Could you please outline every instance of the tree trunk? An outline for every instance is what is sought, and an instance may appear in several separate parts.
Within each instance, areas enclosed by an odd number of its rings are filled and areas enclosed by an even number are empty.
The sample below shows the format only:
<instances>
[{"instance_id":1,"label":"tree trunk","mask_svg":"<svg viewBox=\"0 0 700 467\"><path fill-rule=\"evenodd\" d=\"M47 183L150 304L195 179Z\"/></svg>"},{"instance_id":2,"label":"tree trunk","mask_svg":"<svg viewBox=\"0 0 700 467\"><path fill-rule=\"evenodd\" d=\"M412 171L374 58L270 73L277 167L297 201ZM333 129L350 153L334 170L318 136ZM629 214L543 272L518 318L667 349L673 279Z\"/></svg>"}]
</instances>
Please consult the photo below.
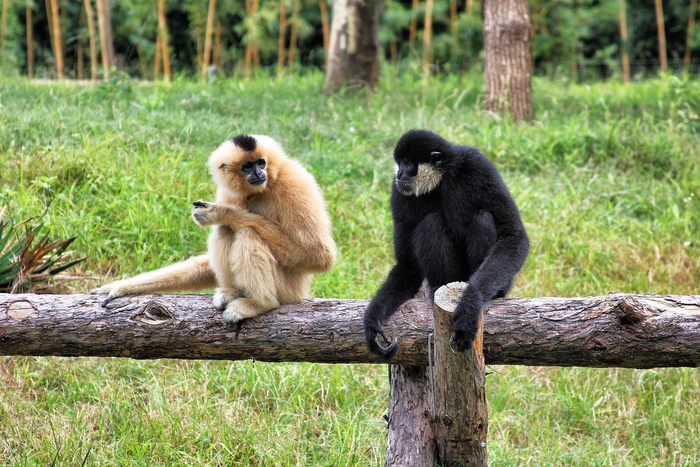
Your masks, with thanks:
<instances>
[{"instance_id":1,"label":"tree trunk","mask_svg":"<svg viewBox=\"0 0 700 467\"><path fill-rule=\"evenodd\" d=\"M655 6L657 26L657 30L659 47L659 51L660 67L662 72L666 73L668 68L667 64L667 60L666 41L664 19L663 8L661 0L655 0Z\"/></svg>"},{"instance_id":2,"label":"tree trunk","mask_svg":"<svg viewBox=\"0 0 700 467\"><path fill-rule=\"evenodd\" d=\"M435 293L434 321L435 334L434 364L435 438L437 446L437 455L436 464L447 466L486 466L486 438L488 422L485 387L485 363L483 349L483 314L479 320L479 327L475 341L471 349L462 353L453 352L449 343L452 333L451 313L466 287L466 283L454 283L442 287Z\"/></svg>"},{"instance_id":3,"label":"tree trunk","mask_svg":"<svg viewBox=\"0 0 700 467\"><path fill-rule=\"evenodd\" d=\"M382 4L382 0L334 0L330 43L328 54L324 91L329 93L336 92L349 85L358 85L367 86L372 89L378 84L380 67L378 33Z\"/></svg>"},{"instance_id":4,"label":"tree trunk","mask_svg":"<svg viewBox=\"0 0 700 467\"><path fill-rule=\"evenodd\" d=\"M171 82L172 75L169 57L169 47L168 34L165 11L165 0L158 0L158 31L157 44L159 44L163 65L163 72L166 80Z\"/></svg>"},{"instance_id":5,"label":"tree trunk","mask_svg":"<svg viewBox=\"0 0 700 467\"><path fill-rule=\"evenodd\" d=\"M626 0L619 0L620 10L620 25L621 47L621 53L623 76L623 83L629 83L631 79L630 72L628 34L626 12Z\"/></svg>"},{"instance_id":6,"label":"tree trunk","mask_svg":"<svg viewBox=\"0 0 700 467\"><path fill-rule=\"evenodd\" d=\"M695 25L695 18L697 6L697 0L690 0L688 25L687 27L686 44L683 61L684 65L684 70L687 74L689 72L691 60L691 46L693 37L693 33Z\"/></svg>"},{"instance_id":7,"label":"tree trunk","mask_svg":"<svg viewBox=\"0 0 700 467\"><path fill-rule=\"evenodd\" d=\"M264 315L243 321L239 327L228 326L213 307L209 295L140 295L115 299L105 308L99 306L104 297L78 294L66 295L0 294L0 355L113 356L144 358L220 359L233 360L254 358L261 361L303 361L325 363L383 363L381 359L366 352L362 327L362 316L368 300L315 299L281 307ZM610 294L605 296L576 298L507 298L494 300L484 311L484 353L487 364L639 368L700 366L700 296ZM397 337L401 347L392 364L428 366L427 335L433 331L432 304L422 298L407 301L386 323L387 334Z\"/></svg>"},{"instance_id":8,"label":"tree trunk","mask_svg":"<svg viewBox=\"0 0 700 467\"><path fill-rule=\"evenodd\" d=\"M515 121L531 121L534 117L531 84L529 33L530 25L527 0L485 0L484 5L485 91L486 110L501 113L509 113Z\"/></svg>"},{"instance_id":9,"label":"tree trunk","mask_svg":"<svg viewBox=\"0 0 700 467\"><path fill-rule=\"evenodd\" d=\"M97 81L98 75L98 65L96 41L96 37L94 17L94 12L92 7L91 0L84 0L86 15L88 26L91 73L91 81Z\"/></svg>"}]
</instances>

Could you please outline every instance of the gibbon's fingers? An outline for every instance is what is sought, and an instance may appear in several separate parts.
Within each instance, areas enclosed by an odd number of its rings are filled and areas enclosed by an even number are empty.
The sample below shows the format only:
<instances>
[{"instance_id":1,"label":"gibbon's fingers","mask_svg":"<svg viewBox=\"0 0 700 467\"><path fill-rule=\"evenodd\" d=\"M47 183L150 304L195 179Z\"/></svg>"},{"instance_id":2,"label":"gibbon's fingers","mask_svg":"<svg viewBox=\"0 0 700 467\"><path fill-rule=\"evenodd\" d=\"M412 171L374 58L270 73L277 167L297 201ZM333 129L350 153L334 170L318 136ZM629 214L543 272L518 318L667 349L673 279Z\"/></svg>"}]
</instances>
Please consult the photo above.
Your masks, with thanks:
<instances>
[{"instance_id":1,"label":"gibbon's fingers","mask_svg":"<svg viewBox=\"0 0 700 467\"><path fill-rule=\"evenodd\" d=\"M369 350L387 360L393 358L398 351L399 347L397 338L388 338L380 324L376 329L367 330L367 343ZM379 336L381 336L387 345L383 346L379 340Z\"/></svg>"}]
</instances>

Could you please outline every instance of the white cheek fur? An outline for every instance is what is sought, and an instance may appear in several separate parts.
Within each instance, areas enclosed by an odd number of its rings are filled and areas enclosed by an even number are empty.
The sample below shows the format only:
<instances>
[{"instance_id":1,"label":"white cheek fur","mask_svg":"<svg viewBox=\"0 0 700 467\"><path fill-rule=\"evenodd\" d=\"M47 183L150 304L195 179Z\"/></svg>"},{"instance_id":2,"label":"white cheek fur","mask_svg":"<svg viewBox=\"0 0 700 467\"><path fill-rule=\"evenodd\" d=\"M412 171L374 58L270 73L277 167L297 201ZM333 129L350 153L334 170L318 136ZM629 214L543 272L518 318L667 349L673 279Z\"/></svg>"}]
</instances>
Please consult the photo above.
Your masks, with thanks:
<instances>
[{"instance_id":1,"label":"white cheek fur","mask_svg":"<svg viewBox=\"0 0 700 467\"><path fill-rule=\"evenodd\" d=\"M431 165L427 163L422 163L418 165L417 174L413 182L412 191L415 196L419 196L433 191L439 184L441 180L442 174L441 172Z\"/></svg>"}]
</instances>

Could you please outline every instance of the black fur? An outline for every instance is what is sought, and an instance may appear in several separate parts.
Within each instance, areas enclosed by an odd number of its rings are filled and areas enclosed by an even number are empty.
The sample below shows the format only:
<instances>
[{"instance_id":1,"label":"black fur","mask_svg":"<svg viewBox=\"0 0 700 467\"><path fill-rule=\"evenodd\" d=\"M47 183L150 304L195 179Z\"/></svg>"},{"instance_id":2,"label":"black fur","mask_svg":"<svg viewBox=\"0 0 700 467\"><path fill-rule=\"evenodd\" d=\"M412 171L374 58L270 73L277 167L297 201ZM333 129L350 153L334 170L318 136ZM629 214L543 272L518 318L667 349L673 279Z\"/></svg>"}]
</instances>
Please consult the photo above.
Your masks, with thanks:
<instances>
[{"instance_id":1,"label":"black fur","mask_svg":"<svg viewBox=\"0 0 700 467\"><path fill-rule=\"evenodd\" d=\"M237 146L245 151L250 152L255 151L257 143L256 139L252 135L243 134L232 138L232 142Z\"/></svg>"},{"instance_id":2,"label":"black fur","mask_svg":"<svg viewBox=\"0 0 700 467\"><path fill-rule=\"evenodd\" d=\"M384 335L382 324L406 301L416 294L425 278L429 283L431 299L440 286L456 281L470 282L452 316L455 331L450 344L460 352L469 349L475 340L480 310L491 299L505 296L511 287L514 277L523 265L529 250L529 241L516 204L493 163L473 147L453 145L435 133L423 130L412 130L403 135L397 143L394 154L397 164L430 163L442 173L439 185L433 190L420 196L400 194L394 182L391 199L391 207L394 223L394 245L396 264L365 311L364 326L366 341L370 351L390 360L398 350L398 344ZM378 334L387 343L385 347L378 341Z\"/></svg>"}]
</instances>

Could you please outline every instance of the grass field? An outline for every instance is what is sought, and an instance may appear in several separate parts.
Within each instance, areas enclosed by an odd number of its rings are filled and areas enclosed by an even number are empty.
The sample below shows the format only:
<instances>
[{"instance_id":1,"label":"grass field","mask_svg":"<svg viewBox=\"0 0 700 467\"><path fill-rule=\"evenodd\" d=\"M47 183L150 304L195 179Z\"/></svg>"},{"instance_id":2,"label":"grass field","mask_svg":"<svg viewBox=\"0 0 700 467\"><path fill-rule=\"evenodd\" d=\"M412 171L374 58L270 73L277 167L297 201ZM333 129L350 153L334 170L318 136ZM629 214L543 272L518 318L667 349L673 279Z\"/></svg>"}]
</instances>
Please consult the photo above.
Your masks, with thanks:
<instances>
[{"instance_id":1,"label":"grass field","mask_svg":"<svg viewBox=\"0 0 700 467\"><path fill-rule=\"evenodd\" d=\"M625 86L614 82L583 85L534 80L537 122L518 126L482 111L481 77L445 77L426 82L386 72L377 94L327 97L319 93L322 75L246 81L221 81L211 86L180 82L170 85L115 81L95 86L38 83L4 78L0 85L0 202L16 220L39 215L52 198L45 223L55 237L79 236L74 248L89 258L77 270L101 278L60 285L62 292L85 292L106 279L131 275L204 251L207 232L190 221L190 202L214 197L205 164L209 152L225 139L244 132L270 134L315 174L327 197L340 255L334 271L316 276L313 293L319 297L370 298L392 264L389 190L393 168L390 152L399 136L409 128L429 128L456 142L477 146L499 166L518 203L531 238L532 252L511 294L522 296L584 296L612 292L699 293L700 266L700 82L671 76ZM201 466L383 466L386 433L381 419L388 406L387 368L381 365L268 364L259 362L135 361L117 359L0 357L0 464L23 466L67 465L132 466L184 465ZM643 370L518 367L492 367L486 381L490 412L489 457L490 465L572 466L700 465L700 369Z\"/></svg>"}]
</instances>

